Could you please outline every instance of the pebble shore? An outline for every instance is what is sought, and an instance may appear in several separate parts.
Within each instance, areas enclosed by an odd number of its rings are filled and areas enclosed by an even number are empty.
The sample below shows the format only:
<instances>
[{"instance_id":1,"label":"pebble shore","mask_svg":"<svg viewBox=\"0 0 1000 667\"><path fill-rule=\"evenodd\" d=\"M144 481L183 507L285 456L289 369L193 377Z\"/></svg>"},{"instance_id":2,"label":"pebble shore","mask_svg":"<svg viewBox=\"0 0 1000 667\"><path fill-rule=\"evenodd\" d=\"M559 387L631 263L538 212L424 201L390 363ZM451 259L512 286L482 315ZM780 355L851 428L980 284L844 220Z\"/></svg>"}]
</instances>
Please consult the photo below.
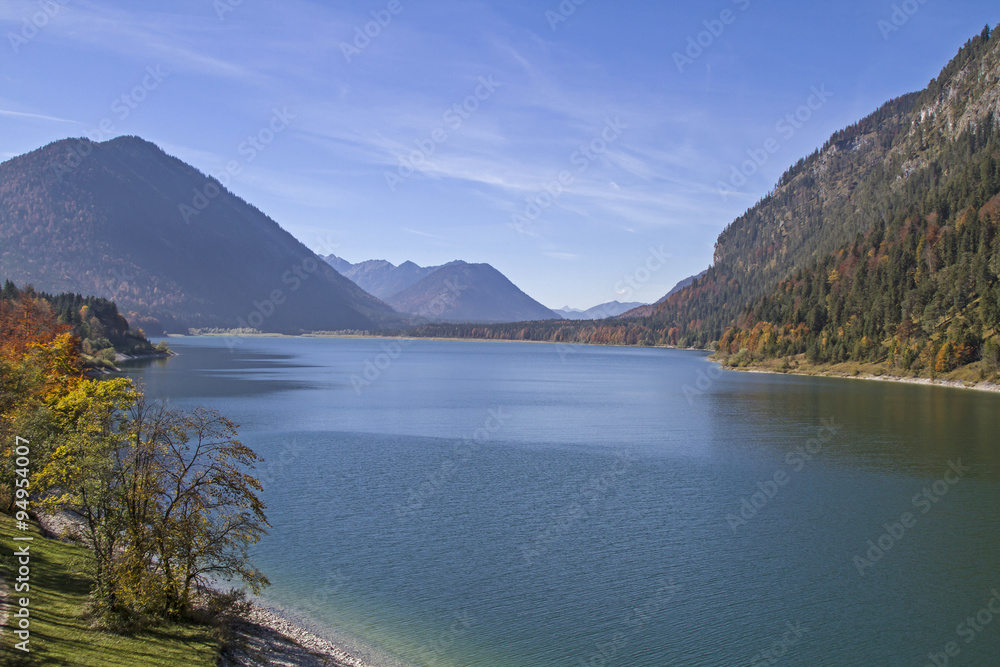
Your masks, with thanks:
<instances>
[{"instance_id":1,"label":"pebble shore","mask_svg":"<svg viewBox=\"0 0 1000 667\"><path fill-rule=\"evenodd\" d=\"M339 647L289 621L275 612L254 604L245 618L230 626L233 639L227 647L219 663L220 667L292 667L372 667L367 663L351 655Z\"/></svg>"},{"instance_id":2,"label":"pebble shore","mask_svg":"<svg viewBox=\"0 0 1000 667\"><path fill-rule=\"evenodd\" d=\"M368 663L351 655L343 649L290 621L278 613L255 603L251 603L248 613L230 624L231 640L224 649L218 665L225 667L374 667ZM80 518L72 513L63 511L53 515L39 514L37 518L45 534L62 540L80 532ZM0 597L0 619L4 615L5 609ZM4 589L0 580L0 595Z\"/></svg>"}]
</instances>

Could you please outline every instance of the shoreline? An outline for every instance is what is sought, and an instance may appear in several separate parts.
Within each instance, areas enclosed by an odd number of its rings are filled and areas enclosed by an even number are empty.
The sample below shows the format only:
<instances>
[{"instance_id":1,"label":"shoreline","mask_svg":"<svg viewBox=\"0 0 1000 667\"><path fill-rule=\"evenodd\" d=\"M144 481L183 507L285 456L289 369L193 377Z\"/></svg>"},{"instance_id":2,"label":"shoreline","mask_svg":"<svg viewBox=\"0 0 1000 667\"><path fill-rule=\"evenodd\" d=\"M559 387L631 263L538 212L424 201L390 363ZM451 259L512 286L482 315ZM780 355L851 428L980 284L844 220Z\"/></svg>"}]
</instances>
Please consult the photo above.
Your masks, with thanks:
<instances>
[{"instance_id":1,"label":"shoreline","mask_svg":"<svg viewBox=\"0 0 1000 667\"><path fill-rule=\"evenodd\" d=\"M790 375L802 377L818 377L851 380L859 380L942 387L943 388L961 389L993 393L1000 393L1000 384L983 381L979 382L918 377L911 377L888 375L876 375L871 373L855 375L840 374L835 372L827 371L808 372L788 370L783 371L760 368L738 368L722 365L719 361L709 358L710 362L718 364L723 370L737 372L776 375Z\"/></svg>"},{"instance_id":2,"label":"shoreline","mask_svg":"<svg viewBox=\"0 0 1000 667\"><path fill-rule=\"evenodd\" d=\"M231 624L229 630L232 636L229 642L224 646L219 663L220 667L268 667L272 665L293 667L377 667L358 658L342 647L297 624L279 611L256 600L250 600L248 613Z\"/></svg>"},{"instance_id":3,"label":"shoreline","mask_svg":"<svg viewBox=\"0 0 1000 667\"><path fill-rule=\"evenodd\" d=\"M169 358L178 354L172 351L168 351L166 352L157 352L148 354L134 355L129 355L121 353L116 353L116 363L126 362L149 359L158 359Z\"/></svg>"},{"instance_id":4,"label":"shoreline","mask_svg":"<svg viewBox=\"0 0 1000 667\"><path fill-rule=\"evenodd\" d=\"M229 639L220 649L218 664L223 667L378 667L357 657L344 647L317 634L291 619L289 615L261 600L247 597L248 609L246 614L235 617L228 623ZM75 541L71 536L79 536L80 518L70 511L65 510L53 515L38 513L34 516L45 538L63 541ZM0 578L0 635L2 635L5 615L8 610L9 589L5 590L5 582Z\"/></svg>"},{"instance_id":5,"label":"shoreline","mask_svg":"<svg viewBox=\"0 0 1000 667\"><path fill-rule=\"evenodd\" d=\"M400 335L311 333L297 334L245 334L201 333L196 335L192 334L166 334L163 338L189 338L212 337L249 338L299 338L386 340L429 341L490 343L526 343L552 345L569 347L580 346L588 346L617 348L673 350L699 352L711 354L713 350L701 348L666 345L628 345L624 344L531 340L496 339L478 338L413 336ZM178 354L174 352L172 356Z\"/></svg>"}]
</instances>

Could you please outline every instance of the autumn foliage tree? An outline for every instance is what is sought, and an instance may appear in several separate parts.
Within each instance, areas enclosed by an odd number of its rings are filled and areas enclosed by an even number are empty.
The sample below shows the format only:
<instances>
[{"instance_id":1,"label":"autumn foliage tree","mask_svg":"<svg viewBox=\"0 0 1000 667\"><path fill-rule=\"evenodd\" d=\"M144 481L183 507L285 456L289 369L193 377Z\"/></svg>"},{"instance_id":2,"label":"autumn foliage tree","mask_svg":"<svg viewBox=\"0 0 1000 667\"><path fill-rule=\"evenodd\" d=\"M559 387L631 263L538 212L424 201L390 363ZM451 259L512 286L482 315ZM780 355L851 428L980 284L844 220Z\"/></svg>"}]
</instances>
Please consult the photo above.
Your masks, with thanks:
<instances>
[{"instance_id":1,"label":"autumn foliage tree","mask_svg":"<svg viewBox=\"0 0 1000 667\"><path fill-rule=\"evenodd\" d=\"M268 584L267 578L249 562L249 550L267 530L265 507L258 496L262 486L251 472L260 458L238 440L237 425L211 410L180 412L147 401L140 389L127 379L96 380L83 375L78 340L57 319L48 301L31 292L12 289L9 283L0 295L0 500L8 511L13 507L15 435L32 442L31 486L35 505L51 512L69 508L82 517L84 539L90 548L93 611L106 628L130 631L189 613L196 589L219 580L240 580L256 593Z\"/></svg>"},{"instance_id":2,"label":"autumn foliage tree","mask_svg":"<svg viewBox=\"0 0 1000 667\"><path fill-rule=\"evenodd\" d=\"M0 299L0 507L10 510L13 502L15 436L20 436L42 445L50 438L52 428L47 415L56 400L83 379L77 348L77 341L66 326L59 324L48 303L30 291L12 291L8 282ZM36 449L41 456L46 452Z\"/></svg>"},{"instance_id":3,"label":"autumn foliage tree","mask_svg":"<svg viewBox=\"0 0 1000 667\"><path fill-rule=\"evenodd\" d=\"M151 403L126 379L102 381L86 380L54 406L54 419L64 438L36 478L39 487L47 490L44 503L48 510L73 509L83 517L86 541L93 547L94 609L114 628L136 628L161 618L178 618L190 610L193 590L214 578L243 580L255 593L268 583L266 577L250 564L248 550L264 534L267 524L264 507L257 495L262 487L248 471L261 459L237 439L236 425L215 412L200 409L188 414L171 410L158 403Z\"/></svg>"}]
</instances>

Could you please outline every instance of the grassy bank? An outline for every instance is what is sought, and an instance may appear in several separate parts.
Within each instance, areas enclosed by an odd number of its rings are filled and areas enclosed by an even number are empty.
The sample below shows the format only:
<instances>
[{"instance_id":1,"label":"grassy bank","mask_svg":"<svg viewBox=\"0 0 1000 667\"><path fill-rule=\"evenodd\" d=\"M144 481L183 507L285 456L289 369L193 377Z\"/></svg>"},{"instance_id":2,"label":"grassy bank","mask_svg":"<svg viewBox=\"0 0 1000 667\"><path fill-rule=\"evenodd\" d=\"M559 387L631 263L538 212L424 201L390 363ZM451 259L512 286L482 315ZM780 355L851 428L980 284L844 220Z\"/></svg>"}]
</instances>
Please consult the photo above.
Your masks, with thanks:
<instances>
[{"instance_id":1,"label":"grassy bank","mask_svg":"<svg viewBox=\"0 0 1000 667\"><path fill-rule=\"evenodd\" d=\"M11 517L0 514L0 576L9 588L9 602L26 595L30 600L30 655L13 649L18 640L13 633L13 609L0 637L0 665L26 665L106 667L131 667L212 666L216 664L220 643L212 627L189 624L166 625L134 636L119 636L92 629L84 615L91 582L84 567L88 553L83 547L43 538L34 524L28 532L17 531ZM16 545L30 544L30 593L13 592L16 565L13 555ZM16 543L11 539L14 535L35 537L33 541Z\"/></svg>"},{"instance_id":2,"label":"grassy bank","mask_svg":"<svg viewBox=\"0 0 1000 667\"><path fill-rule=\"evenodd\" d=\"M751 360L733 355L726 358L714 353L709 359L719 362L724 368L729 370L791 374L815 376L870 379L929 384L937 384L956 387L962 386L970 388L996 390L998 379L995 374L985 372L980 363L971 364L948 373L939 373L932 376L918 373L906 373L888 364L848 362L834 364L812 363L807 360L806 355L775 359Z\"/></svg>"}]
</instances>

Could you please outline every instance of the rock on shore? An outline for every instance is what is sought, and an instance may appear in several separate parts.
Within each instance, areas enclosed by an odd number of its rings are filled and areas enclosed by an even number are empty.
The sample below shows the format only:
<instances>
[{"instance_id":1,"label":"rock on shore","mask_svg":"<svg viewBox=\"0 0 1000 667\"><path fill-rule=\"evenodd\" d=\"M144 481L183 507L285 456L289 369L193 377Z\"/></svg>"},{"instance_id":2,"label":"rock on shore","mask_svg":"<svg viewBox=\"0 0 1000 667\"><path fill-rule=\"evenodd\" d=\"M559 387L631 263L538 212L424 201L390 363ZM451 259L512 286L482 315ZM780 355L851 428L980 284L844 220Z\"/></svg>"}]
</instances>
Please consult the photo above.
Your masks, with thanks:
<instances>
[{"instance_id":1,"label":"rock on shore","mask_svg":"<svg viewBox=\"0 0 1000 667\"><path fill-rule=\"evenodd\" d=\"M350 655L335 645L294 624L277 614L258 605L252 605L246 617L231 625L232 640L227 646L219 663L220 667L371 667L368 664Z\"/></svg>"}]
</instances>

